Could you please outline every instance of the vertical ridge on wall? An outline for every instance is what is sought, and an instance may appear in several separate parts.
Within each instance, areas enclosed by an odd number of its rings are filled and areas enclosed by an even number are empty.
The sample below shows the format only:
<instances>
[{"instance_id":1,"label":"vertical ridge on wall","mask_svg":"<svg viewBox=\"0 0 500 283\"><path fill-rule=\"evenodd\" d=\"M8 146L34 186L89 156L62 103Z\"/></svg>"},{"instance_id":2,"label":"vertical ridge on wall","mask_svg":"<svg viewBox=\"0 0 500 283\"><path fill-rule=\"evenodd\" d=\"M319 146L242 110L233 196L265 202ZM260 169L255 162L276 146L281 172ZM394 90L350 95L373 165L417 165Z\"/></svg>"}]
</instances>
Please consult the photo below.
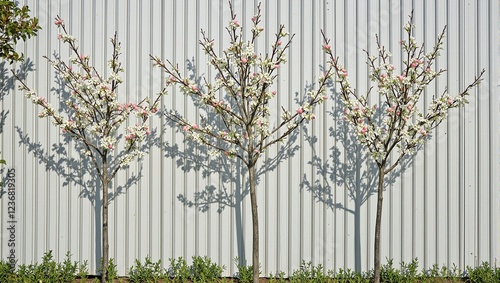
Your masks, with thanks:
<instances>
[{"instance_id":1,"label":"vertical ridge on wall","mask_svg":"<svg viewBox=\"0 0 500 283\"><path fill-rule=\"evenodd\" d=\"M427 87L418 107L427 108L431 98L441 96L445 90L454 95L468 85L482 68L486 68L485 81L471 91L470 102L464 109L450 111L447 120L438 127L430 140L412 161L389 174L385 193L382 234L382 258L392 258L396 264L418 258L421 268L430 268L434 263L451 267L456 263L461 269L487 261L493 264L499 257L499 147L499 71L499 0L419 1L372 0L275 1L264 0L261 6L264 31L256 44L256 53L267 54L280 24L295 36L287 53L288 62L280 68L276 84L270 87L279 93L270 105L272 111L281 111L281 107L295 111L297 102L310 89L315 89L328 60L322 51L321 29L331 41L332 49L349 72L352 85L362 94L372 88L364 50L376 55L375 33L393 55L393 62L400 71L403 54L398 42L403 34L402 27L412 10L417 42L426 42L425 50L429 51L443 27L447 26L443 51L434 68L448 71ZM343 121L338 87L328 85L329 100L315 110L316 120L304 125L286 143L269 148L259 164L257 196L259 204L262 277L282 271L290 276L304 261L323 265L325 269L367 271L373 267L373 233L376 209L376 166L356 143L355 136ZM142 145L149 151L143 160L118 173L112 185L113 199L110 203L110 251L122 276L128 274L135 260L149 256L154 261L161 259L164 269L169 267L169 258L184 257L190 264L194 255L205 256L226 267L225 277L238 273L237 264L250 265L252 238L251 210L246 180L247 172L238 161L209 157L205 149L190 142L160 114L148 122L153 137ZM182 73L212 81L216 75L199 44L201 28L215 43L215 49L220 55L229 43L225 27L230 20L229 4L226 0L122 1L23 0L43 27L37 36L18 46L33 63L33 70L27 72L27 83L56 106L67 93L58 83L58 76L42 56L67 58L71 55L67 46L58 41L53 20L58 14L64 19L71 33L78 38L79 51L89 56L97 71L108 76L107 61L112 51L110 40L116 30L122 49L124 83L118 90L124 101L137 102L146 97L152 98L165 86L165 74L151 64L149 54L178 64ZM75 144L67 141L49 121L37 118L38 108L25 99L20 91L11 88L0 95L3 121L0 125L0 151L9 168L16 168L18 229L16 254L19 264L40 261L45 251L52 250L57 261L62 261L68 250L80 262L88 260L90 273L97 274L100 255L100 198L95 176L87 172ZM200 110L193 106L192 99L174 88L162 100L161 111L178 110L190 121L199 121ZM231 0L243 30L243 40L249 40L251 18L256 12L258 1ZM7 200L4 187L0 195L1 259L9 254L6 244ZM383 100L373 93L371 102L380 104ZM279 117L271 117L270 124L279 122Z\"/></svg>"}]
</instances>

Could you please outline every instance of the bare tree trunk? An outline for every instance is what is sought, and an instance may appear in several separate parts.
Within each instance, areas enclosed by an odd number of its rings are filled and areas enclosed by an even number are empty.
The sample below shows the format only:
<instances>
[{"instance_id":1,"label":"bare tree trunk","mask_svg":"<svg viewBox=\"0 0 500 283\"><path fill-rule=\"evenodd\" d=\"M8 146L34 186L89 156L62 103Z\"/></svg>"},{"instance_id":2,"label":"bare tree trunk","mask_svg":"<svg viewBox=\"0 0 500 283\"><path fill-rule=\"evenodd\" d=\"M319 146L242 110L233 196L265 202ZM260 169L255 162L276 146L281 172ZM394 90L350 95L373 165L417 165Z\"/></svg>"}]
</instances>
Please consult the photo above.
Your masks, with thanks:
<instances>
[{"instance_id":1,"label":"bare tree trunk","mask_svg":"<svg viewBox=\"0 0 500 283\"><path fill-rule=\"evenodd\" d=\"M253 283L258 283L259 281L260 270L259 255L259 229L258 214L258 210L256 194L255 164L248 167L249 171L250 198L251 198L252 221L253 229L252 261L253 271Z\"/></svg>"},{"instance_id":2,"label":"bare tree trunk","mask_svg":"<svg viewBox=\"0 0 500 283\"><path fill-rule=\"evenodd\" d=\"M102 176L103 198L102 207L103 205L102 214L102 258L101 275L100 282L105 283L107 278L107 272L109 256L109 250L108 227L108 185L109 185L107 173L107 161L106 156L103 159Z\"/></svg>"},{"instance_id":3,"label":"bare tree trunk","mask_svg":"<svg viewBox=\"0 0 500 283\"><path fill-rule=\"evenodd\" d=\"M380 257L380 247L381 225L382 215L383 193L384 177L385 173L384 171L385 167L385 163L379 166L379 174L377 196L378 194L377 209L375 229L374 255L374 274L372 282L375 283L380 283L380 275L381 271L380 270L381 266Z\"/></svg>"}]
</instances>

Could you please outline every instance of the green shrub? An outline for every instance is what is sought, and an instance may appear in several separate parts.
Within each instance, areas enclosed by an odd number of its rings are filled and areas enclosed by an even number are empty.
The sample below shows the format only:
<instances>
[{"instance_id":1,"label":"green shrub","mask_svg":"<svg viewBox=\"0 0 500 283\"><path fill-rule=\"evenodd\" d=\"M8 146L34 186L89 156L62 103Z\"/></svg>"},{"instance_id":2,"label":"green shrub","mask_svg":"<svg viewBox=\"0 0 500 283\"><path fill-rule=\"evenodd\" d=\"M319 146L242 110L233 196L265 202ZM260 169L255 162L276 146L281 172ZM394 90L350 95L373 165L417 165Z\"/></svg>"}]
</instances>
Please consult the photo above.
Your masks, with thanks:
<instances>
[{"instance_id":1,"label":"green shrub","mask_svg":"<svg viewBox=\"0 0 500 283\"><path fill-rule=\"evenodd\" d=\"M402 282L403 281L403 277L399 269L394 268L393 265L393 259L388 259L387 263L381 267L381 282L396 283Z\"/></svg>"},{"instance_id":2,"label":"green shrub","mask_svg":"<svg viewBox=\"0 0 500 283\"><path fill-rule=\"evenodd\" d=\"M190 272L186 262L182 257L180 257L176 260L177 259L170 259L169 277L171 278L173 282L183 283L187 282L190 276Z\"/></svg>"},{"instance_id":3,"label":"green shrub","mask_svg":"<svg viewBox=\"0 0 500 283\"><path fill-rule=\"evenodd\" d=\"M275 272L277 273L273 275L271 272L270 275L269 282L272 283L285 283L286 281L285 277L285 273L282 271L278 271L280 272Z\"/></svg>"},{"instance_id":4,"label":"green shrub","mask_svg":"<svg viewBox=\"0 0 500 283\"><path fill-rule=\"evenodd\" d=\"M224 266L222 267L215 263L212 263L210 259L207 257L193 256L193 263L190 269L191 280L196 283L197 282L215 282L221 277Z\"/></svg>"},{"instance_id":5,"label":"green shrub","mask_svg":"<svg viewBox=\"0 0 500 283\"><path fill-rule=\"evenodd\" d=\"M323 271L323 267L320 263L318 266L313 266L312 262L308 262L302 261L302 262L298 270L294 270L292 275L290 278L290 282L297 283L319 283L328 282L325 280L329 279L325 275Z\"/></svg>"},{"instance_id":6,"label":"green shrub","mask_svg":"<svg viewBox=\"0 0 500 283\"><path fill-rule=\"evenodd\" d=\"M467 267L468 278L468 282L478 283L482 283L499 282L498 279L499 279L498 274L498 268L493 269L489 264L488 262L483 262L481 265L475 268Z\"/></svg>"},{"instance_id":7,"label":"green shrub","mask_svg":"<svg viewBox=\"0 0 500 283\"><path fill-rule=\"evenodd\" d=\"M163 269L161 267L161 260L158 260L158 262L152 262L150 257L146 257L144 265L138 260L135 260L135 265L130 268L129 277L130 282L158 282L164 275Z\"/></svg>"},{"instance_id":8,"label":"green shrub","mask_svg":"<svg viewBox=\"0 0 500 283\"><path fill-rule=\"evenodd\" d=\"M358 272L355 272L350 269L339 269L338 273L334 273L330 271L328 273L330 278L335 278L334 282L345 283L354 283L352 282L360 283L369 282L370 274L362 274Z\"/></svg>"},{"instance_id":9,"label":"green shrub","mask_svg":"<svg viewBox=\"0 0 500 283\"><path fill-rule=\"evenodd\" d=\"M239 264L239 258L235 258L235 262L237 266L238 270L238 272L237 276L240 283L249 283L253 281L253 266L248 266ZM259 274L260 272L260 266L259 268Z\"/></svg>"},{"instance_id":10,"label":"green shrub","mask_svg":"<svg viewBox=\"0 0 500 283\"><path fill-rule=\"evenodd\" d=\"M16 275L15 273L15 269L12 266L9 261L5 261L1 260L0 263L0 282L12 282Z\"/></svg>"}]
</instances>

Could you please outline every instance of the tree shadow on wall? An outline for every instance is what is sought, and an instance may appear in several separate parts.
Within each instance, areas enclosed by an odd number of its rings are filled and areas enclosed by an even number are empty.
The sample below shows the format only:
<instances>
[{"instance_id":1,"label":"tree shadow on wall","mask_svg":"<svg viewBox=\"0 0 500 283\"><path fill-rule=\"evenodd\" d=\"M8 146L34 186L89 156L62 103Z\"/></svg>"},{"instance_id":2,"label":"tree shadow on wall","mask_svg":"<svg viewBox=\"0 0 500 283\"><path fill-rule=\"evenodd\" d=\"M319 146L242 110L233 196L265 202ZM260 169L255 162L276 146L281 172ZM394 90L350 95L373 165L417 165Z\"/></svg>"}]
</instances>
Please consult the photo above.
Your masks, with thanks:
<instances>
[{"instance_id":1,"label":"tree shadow on wall","mask_svg":"<svg viewBox=\"0 0 500 283\"><path fill-rule=\"evenodd\" d=\"M8 110L9 106L4 104L4 98L12 92L15 88L15 79L11 72L11 65L5 61L1 61L0 64L0 100L2 103L2 109L0 112L0 135L4 133L4 129L6 121L10 111ZM34 64L28 57L25 61L21 62L20 66L15 72L18 77L24 80L27 76L28 72L32 72L34 69ZM0 189L0 199L6 192L3 186ZM5 169L3 165L0 169L0 173L2 176ZM3 183L5 183L5 177L2 178ZM3 159L1 153L0 151L0 159Z\"/></svg>"},{"instance_id":2,"label":"tree shadow on wall","mask_svg":"<svg viewBox=\"0 0 500 283\"><path fill-rule=\"evenodd\" d=\"M330 84L334 106L327 112L332 120L336 121L335 127L329 127L329 137L333 142L334 146L329 149L329 155L327 160L323 160L314 150L318 141L317 137L308 135L307 128L303 128L304 138L314 152L312 161L308 162L315 169L316 175L312 183L306 174L302 177L301 189L310 192L315 200L324 204L335 213L340 210L351 214L354 219L354 246L355 272L363 271L361 264L362 255L361 246L361 208L372 195L377 196L378 174L378 167L369 154L358 142L353 128L344 119L343 108L340 96ZM400 165L385 177L384 184L386 191L411 164L412 157L402 159ZM335 190L343 190L351 204L345 203L345 199L337 199ZM375 118L380 122L382 118L381 108L380 106Z\"/></svg>"},{"instance_id":3,"label":"tree shadow on wall","mask_svg":"<svg viewBox=\"0 0 500 283\"><path fill-rule=\"evenodd\" d=\"M50 150L45 148L43 144L34 140L18 126L15 127L19 137L19 146L25 148L28 153L33 155L37 159L39 164L44 166L46 172L55 172L62 180L62 187L68 187L68 189L76 189L80 190L79 197L89 200L94 210L95 234L95 251L96 273L101 259L102 233L101 235L102 220L101 216L102 202L102 185L93 163L89 157L80 153L86 149L82 143L76 142L69 136L61 133L61 142L53 143ZM124 182L115 183L118 179L113 180L113 184L108 195L109 204L121 195L126 193L132 186L136 185L142 176L142 165L138 172L133 174ZM58 86L51 89L51 93L57 96L59 101L59 108L61 112L70 115L74 112L64 102L69 100L70 92L65 87L65 83L59 73L56 73L54 85ZM141 146L141 150L147 151L150 145L150 140L145 140ZM118 161L125 152L117 152L114 160ZM112 162L109 168L114 168L118 165ZM157 131L153 129L151 136L155 135ZM116 139L121 140L122 134ZM59 130L55 126L54 130Z\"/></svg>"},{"instance_id":4,"label":"tree shadow on wall","mask_svg":"<svg viewBox=\"0 0 500 283\"><path fill-rule=\"evenodd\" d=\"M213 206L217 206L217 212L221 213L227 208L234 209L239 265L247 265L245 251L245 240L243 235L242 214L242 201L249 193L248 173L244 164L237 158L229 158L225 156L214 156L208 146L202 145L190 139L186 139L180 144L170 144L157 139L155 143L163 150L167 158L175 159L177 167L186 173L192 171L201 173L201 177L206 180L215 175L216 181L201 188L196 188L192 197L182 193L176 197L186 207L197 209L201 212L207 212ZM277 152L271 156L264 153L258 164L256 175L256 183L260 183L260 178L268 172L274 171L281 162L293 156L301 148L295 142L298 136L299 130L297 129L282 143L278 143ZM192 102L200 114L201 119L215 129L225 130L221 121L216 114L193 98ZM194 59L187 59L187 67L191 80L197 82L199 89L203 91L202 76L197 77L196 67ZM176 133L181 133L180 128L167 117L165 126L175 129ZM295 102L299 101L298 91L295 95ZM306 90L312 89L312 85L307 85ZM217 145L224 148L225 144L221 143ZM236 105L230 105L233 109L237 109ZM163 129L163 135L167 131L167 127ZM181 117L180 112L175 113Z\"/></svg>"}]
</instances>

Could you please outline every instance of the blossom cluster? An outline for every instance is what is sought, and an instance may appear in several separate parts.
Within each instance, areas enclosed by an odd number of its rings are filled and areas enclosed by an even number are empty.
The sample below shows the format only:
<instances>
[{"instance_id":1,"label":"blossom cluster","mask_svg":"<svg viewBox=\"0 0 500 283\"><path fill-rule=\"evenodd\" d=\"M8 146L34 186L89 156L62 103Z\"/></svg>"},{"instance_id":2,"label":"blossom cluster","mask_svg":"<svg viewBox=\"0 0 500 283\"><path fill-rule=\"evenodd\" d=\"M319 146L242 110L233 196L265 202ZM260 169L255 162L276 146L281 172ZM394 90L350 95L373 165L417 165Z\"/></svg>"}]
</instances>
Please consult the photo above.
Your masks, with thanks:
<instances>
[{"instance_id":1,"label":"blossom cluster","mask_svg":"<svg viewBox=\"0 0 500 283\"><path fill-rule=\"evenodd\" d=\"M70 94L69 98L64 103L67 108L57 111L42 97L38 95L22 82L21 88L26 90L26 97L42 108L39 117L46 117L51 119L54 124L60 128L63 133L83 143L86 149L86 154L91 157L98 155L103 156L109 154L117 148L120 128L126 123L130 123L134 125L125 127L126 133L125 137L126 145L120 161L118 167L125 166L135 157L143 155L137 146L139 142L143 141L150 131L146 124L148 118L158 110L159 96L152 104L147 98L137 103L124 103L119 101L117 93L118 87L123 81L119 74L124 71L118 59L120 52L120 45L117 41L116 34L111 40L113 47L112 58L107 62L110 69L107 79L100 75L90 63L90 56L84 54L79 51L75 37L68 34L63 20L58 17L54 23L61 31L57 37L60 41L69 45L72 55L66 63L59 58L49 61L62 78ZM135 116L136 123L133 123L131 116Z\"/></svg>"},{"instance_id":2,"label":"blossom cluster","mask_svg":"<svg viewBox=\"0 0 500 283\"><path fill-rule=\"evenodd\" d=\"M279 27L269 51L264 55L256 52L255 45L264 28L260 26L261 18L260 4L257 13L251 20L251 35L249 40L244 40L243 29L231 8L231 18L226 29L229 35L230 41L229 46L219 55L216 51L215 41L202 32L201 46L208 58L208 63L214 70L215 77L210 80L204 80L203 84L181 74L178 66L173 64L169 61L163 62L161 58L152 56L153 63L167 73L166 86L178 85L181 92L194 98L202 111L200 124L188 121L176 112L167 113L168 118L178 124L187 137L199 142L210 146L229 156L237 156L240 149L249 156L257 157L270 145L276 142L281 141L304 121L314 120L317 116L313 113L314 107L326 100L325 87L328 81L333 75L333 69L328 69L319 81L319 88L306 94L300 104L295 111L284 110L276 116L282 119L276 124L270 122L271 112L268 102L279 94L272 87L281 66L287 62L286 53L293 38L285 29L283 25ZM208 114L216 114L219 124L214 125L202 117Z\"/></svg>"},{"instance_id":3,"label":"blossom cluster","mask_svg":"<svg viewBox=\"0 0 500 283\"><path fill-rule=\"evenodd\" d=\"M329 63L335 71L335 80L340 87L340 93L344 111L344 118L353 128L359 142L366 147L379 166L387 164L392 149L398 148L398 158L390 164L394 166L405 156L411 154L428 139L430 132L446 118L449 109L463 106L467 102L466 97L469 91L480 82L482 73L462 92L453 97L446 93L437 97L433 96L426 111L422 112L417 106L417 102L424 93L425 87L439 76L445 70L434 70L434 63L442 48L445 29L439 36L436 44L428 53L424 52L423 46L418 46L412 34L415 27L411 22L404 26L407 38L400 40L404 59L400 71L391 61L392 55L380 43L377 36L378 55L372 56L366 51L368 59L367 63L370 71L370 79L375 87L362 96L350 85L347 71L334 56L329 41L323 33L324 42L323 49L329 59ZM369 101L383 101L380 105ZM370 98L376 91L377 97ZM389 166L388 171L395 167Z\"/></svg>"}]
</instances>

